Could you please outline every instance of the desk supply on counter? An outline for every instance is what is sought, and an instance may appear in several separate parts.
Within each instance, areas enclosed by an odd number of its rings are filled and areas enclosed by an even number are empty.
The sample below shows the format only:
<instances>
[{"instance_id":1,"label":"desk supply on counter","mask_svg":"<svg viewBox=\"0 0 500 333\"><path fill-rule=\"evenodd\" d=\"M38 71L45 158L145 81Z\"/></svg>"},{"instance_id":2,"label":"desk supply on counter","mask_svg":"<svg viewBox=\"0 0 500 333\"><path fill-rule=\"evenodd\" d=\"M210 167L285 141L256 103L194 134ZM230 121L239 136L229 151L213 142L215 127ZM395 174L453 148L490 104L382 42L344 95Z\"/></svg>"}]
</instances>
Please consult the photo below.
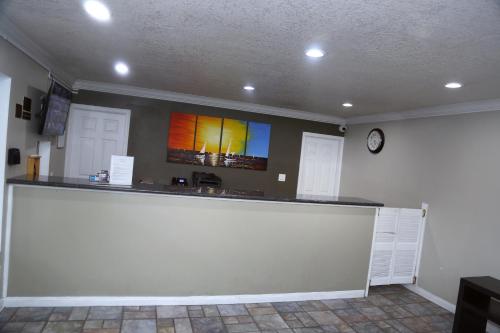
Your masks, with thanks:
<instances>
[{"instance_id":1,"label":"desk supply on counter","mask_svg":"<svg viewBox=\"0 0 500 333\"><path fill-rule=\"evenodd\" d=\"M193 172L192 176L193 180L193 186L196 187L201 187L205 186L214 187L220 188L222 184L222 179L213 173L197 172Z\"/></svg>"},{"instance_id":2,"label":"desk supply on counter","mask_svg":"<svg viewBox=\"0 0 500 333\"><path fill-rule=\"evenodd\" d=\"M38 155L29 155L27 159L27 175L30 176L36 176L40 174L40 158L42 158Z\"/></svg>"},{"instance_id":3,"label":"desk supply on counter","mask_svg":"<svg viewBox=\"0 0 500 333\"><path fill-rule=\"evenodd\" d=\"M110 184L119 185L132 185L133 170L134 162L134 157L111 155L110 179L109 180Z\"/></svg>"},{"instance_id":4,"label":"desk supply on counter","mask_svg":"<svg viewBox=\"0 0 500 333\"><path fill-rule=\"evenodd\" d=\"M89 175L89 180L90 182L109 183L109 171L107 170L101 170L101 171L94 175Z\"/></svg>"},{"instance_id":5,"label":"desk supply on counter","mask_svg":"<svg viewBox=\"0 0 500 333\"><path fill-rule=\"evenodd\" d=\"M175 185L184 186L188 186L188 182L186 178L182 177L173 177L172 179L172 183L170 184Z\"/></svg>"}]
</instances>

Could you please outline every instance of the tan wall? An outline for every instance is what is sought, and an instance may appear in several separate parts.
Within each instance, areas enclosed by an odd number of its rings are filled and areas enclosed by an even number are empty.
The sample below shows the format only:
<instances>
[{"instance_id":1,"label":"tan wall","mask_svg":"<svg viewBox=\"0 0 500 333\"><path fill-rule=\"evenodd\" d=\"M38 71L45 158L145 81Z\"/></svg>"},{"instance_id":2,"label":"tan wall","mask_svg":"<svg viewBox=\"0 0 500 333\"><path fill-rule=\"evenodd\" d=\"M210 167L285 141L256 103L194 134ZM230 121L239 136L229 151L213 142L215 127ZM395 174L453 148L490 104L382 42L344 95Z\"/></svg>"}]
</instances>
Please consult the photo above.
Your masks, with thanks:
<instances>
[{"instance_id":1,"label":"tan wall","mask_svg":"<svg viewBox=\"0 0 500 333\"><path fill-rule=\"evenodd\" d=\"M15 47L5 40L0 38L0 72L11 78L11 90L9 114L8 135L7 144L8 148L19 148L21 151L21 165L15 166L7 166L6 171L7 177L19 175L26 173L26 157L31 154L36 154L37 150L37 142L43 140L52 140L50 170L55 175L62 176L64 171L64 149L57 149L55 143L55 138L39 136L37 133L38 125L38 119L33 112L31 121L15 118L15 104L22 104L24 96L32 98L35 107L37 104L37 100L41 93L45 93L48 91L50 84L47 71Z\"/></svg>"},{"instance_id":2,"label":"tan wall","mask_svg":"<svg viewBox=\"0 0 500 333\"><path fill-rule=\"evenodd\" d=\"M180 198L158 195L147 195L30 187L15 187L8 296L168 296L246 294L355 290L365 289L375 209L318 205L302 205L194 198Z\"/></svg>"},{"instance_id":3,"label":"tan wall","mask_svg":"<svg viewBox=\"0 0 500 333\"><path fill-rule=\"evenodd\" d=\"M499 194L500 190L500 112L482 113L351 126L345 138L341 185L342 195L355 195L382 202L387 206L420 208L422 202L429 202L430 208L424 242L422 263L418 284L425 289L453 303L456 299L460 276L491 275L500 279L500 266L495 256L500 250ZM371 128L379 127L385 131L386 145L379 155L370 154L366 147L366 138Z\"/></svg>"}]
</instances>

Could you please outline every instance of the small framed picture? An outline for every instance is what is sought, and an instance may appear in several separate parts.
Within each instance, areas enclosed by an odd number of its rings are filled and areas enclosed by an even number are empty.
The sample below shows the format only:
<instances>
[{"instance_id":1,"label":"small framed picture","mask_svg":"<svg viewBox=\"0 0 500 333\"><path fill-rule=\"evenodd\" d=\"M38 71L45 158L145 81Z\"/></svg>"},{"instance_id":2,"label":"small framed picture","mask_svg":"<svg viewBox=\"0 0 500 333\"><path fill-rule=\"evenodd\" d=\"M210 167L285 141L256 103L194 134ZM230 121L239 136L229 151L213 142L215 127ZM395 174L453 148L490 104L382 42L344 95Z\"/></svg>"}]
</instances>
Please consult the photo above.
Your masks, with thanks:
<instances>
[{"instance_id":1,"label":"small framed picture","mask_svg":"<svg viewBox=\"0 0 500 333\"><path fill-rule=\"evenodd\" d=\"M31 111L32 105L32 100L30 98L26 97L24 97L23 104L23 109L26 111L31 112L32 110Z\"/></svg>"},{"instance_id":2,"label":"small framed picture","mask_svg":"<svg viewBox=\"0 0 500 333\"><path fill-rule=\"evenodd\" d=\"M17 118L21 118L22 116L23 109L22 111L22 105L20 104L16 104L15 109L15 117Z\"/></svg>"},{"instance_id":3,"label":"small framed picture","mask_svg":"<svg viewBox=\"0 0 500 333\"><path fill-rule=\"evenodd\" d=\"M29 120L31 120L31 111L29 111L23 110L22 115L22 119Z\"/></svg>"}]
</instances>

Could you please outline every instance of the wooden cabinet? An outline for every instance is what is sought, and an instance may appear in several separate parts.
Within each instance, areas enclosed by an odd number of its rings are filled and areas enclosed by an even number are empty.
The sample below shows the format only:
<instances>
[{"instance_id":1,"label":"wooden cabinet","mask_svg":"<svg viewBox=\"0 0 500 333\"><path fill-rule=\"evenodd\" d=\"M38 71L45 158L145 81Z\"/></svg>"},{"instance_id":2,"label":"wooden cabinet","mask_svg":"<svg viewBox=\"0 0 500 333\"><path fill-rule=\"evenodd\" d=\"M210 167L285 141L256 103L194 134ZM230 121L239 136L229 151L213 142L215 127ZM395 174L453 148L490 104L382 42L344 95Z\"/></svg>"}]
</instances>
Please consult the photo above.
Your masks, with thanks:
<instances>
[{"instance_id":1,"label":"wooden cabinet","mask_svg":"<svg viewBox=\"0 0 500 333\"><path fill-rule=\"evenodd\" d=\"M457 333L486 332L486 328L488 320L500 325L500 281L491 277L486 276L484 277L471 277L461 278L453 329L453 333Z\"/></svg>"}]
</instances>

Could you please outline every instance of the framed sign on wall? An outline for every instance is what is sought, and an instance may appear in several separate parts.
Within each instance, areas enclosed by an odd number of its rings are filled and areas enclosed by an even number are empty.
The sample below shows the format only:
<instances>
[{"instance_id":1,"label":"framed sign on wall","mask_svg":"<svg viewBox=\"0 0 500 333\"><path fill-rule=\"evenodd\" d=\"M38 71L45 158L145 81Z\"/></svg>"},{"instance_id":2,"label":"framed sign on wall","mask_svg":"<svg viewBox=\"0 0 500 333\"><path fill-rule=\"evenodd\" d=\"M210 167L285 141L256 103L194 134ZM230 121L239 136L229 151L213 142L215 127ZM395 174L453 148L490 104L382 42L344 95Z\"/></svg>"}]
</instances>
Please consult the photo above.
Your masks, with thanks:
<instances>
[{"instance_id":1,"label":"framed sign on wall","mask_svg":"<svg viewBox=\"0 0 500 333\"><path fill-rule=\"evenodd\" d=\"M167 162L188 164L259 170L267 170L271 128L270 124L226 118L172 112L170 116L170 122L167 149Z\"/></svg>"}]
</instances>

